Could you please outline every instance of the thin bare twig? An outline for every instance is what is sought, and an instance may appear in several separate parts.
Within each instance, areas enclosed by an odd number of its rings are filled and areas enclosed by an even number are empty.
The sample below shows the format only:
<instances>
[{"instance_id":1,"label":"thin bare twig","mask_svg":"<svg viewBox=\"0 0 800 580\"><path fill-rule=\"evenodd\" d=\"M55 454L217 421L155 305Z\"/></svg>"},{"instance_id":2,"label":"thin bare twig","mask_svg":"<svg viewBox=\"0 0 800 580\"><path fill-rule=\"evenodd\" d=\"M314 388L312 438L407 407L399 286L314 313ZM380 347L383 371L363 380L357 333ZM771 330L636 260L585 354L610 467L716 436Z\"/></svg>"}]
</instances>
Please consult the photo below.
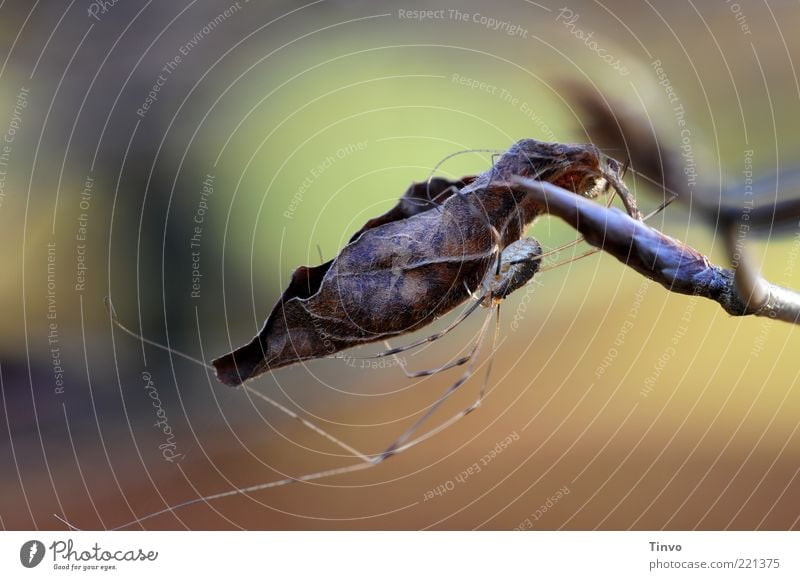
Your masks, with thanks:
<instances>
[{"instance_id":1,"label":"thin bare twig","mask_svg":"<svg viewBox=\"0 0 800 580\"><path fill-rule=\"evenodd\" d=\"M800 320L800 293L775 285L764 279L740 247L735 249L740 258L735 271L724 269L710 263L706 257L690 247L656 230L618 210L606 208L549 183L515 177L514 184L523 189L550 214L560 217L583 234L587 242L616 257L628 266L674 292L697 295L716 301L731 315L745 315L764 316L797 324ZM729 239L729 250L733 256L735 240L732 235Z\"/></svg>"}]
</instances>

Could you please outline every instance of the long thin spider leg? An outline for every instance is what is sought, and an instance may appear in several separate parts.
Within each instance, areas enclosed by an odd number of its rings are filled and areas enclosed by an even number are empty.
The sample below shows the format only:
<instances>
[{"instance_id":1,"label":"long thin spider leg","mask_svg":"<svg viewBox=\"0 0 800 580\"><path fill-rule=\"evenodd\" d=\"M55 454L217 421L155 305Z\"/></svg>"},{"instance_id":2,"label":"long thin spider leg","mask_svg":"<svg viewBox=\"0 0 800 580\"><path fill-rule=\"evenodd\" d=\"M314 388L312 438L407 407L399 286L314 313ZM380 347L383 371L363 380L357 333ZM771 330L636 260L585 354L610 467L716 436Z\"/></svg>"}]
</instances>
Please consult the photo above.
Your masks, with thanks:
<instances>
[{"instance_id":1,"label":"long thin spider leg","mask_svg":"<svg viewBox=\"0 0 800 580\"><path fill-rule=\"evenodd\" d=\"M371 355L365 356L354 356L338 354L329 356L324 358L354 360L366 360L396 355L398 354L438 340L453 330L463 322L480 306L485 304L486 300L485 295L478 298L458 316L458 318L441 331L411 343L398 347L391 348L385 351ZM496 261L496 273L499 273L500 269L501 255L498 241L497 240L495 246L491 253ZM444 370L465 364L469 358L465 357L467 360L459 359L462 362L455 362L450 364L440 370ZM491 225L494 234L499 239L499 232ZM427 374L436 374L433 372L416 376L427 376ZM405 365L400 365L403 369L405 373ZM465 284L465 288L469 293L469 289Z\"/></svg>"},{"instance_id":2,"label":"long thin spider leg","mask_svg":"<svg viewBox=\"0 0 800 580\"><path fill-rule=\"evenodd\" d=\"M679 194L673 190L669 188L662 182L649 176L646 174L629 167L629 171L634 174L638 177L643 179L649 182L657 187L662 189L666 193L670 195L673 199L679 197Z\"/></svg>"},{"instance_id":3,"label":"long thin spider leg","mask_svg":"<svg viewBox=\"0 0 800 580\"><path fill-rule=\"evenodd\" d=\"M481 198L477 198L477 202L482 206L481 211L474 205L470 204L472 211L477 212L487 228L493 240L493 245L490 253L491 253L496 261L495 275L499 275L501 266L501 257L502 237L497 227L489 221L486 209L482 205ZM508 188L508 184L502 183L498 187Z\"/></svg>"},{"instance_id":4,"label":"long thin spider leg","mask_svg":"<svg viewBox=\"0 0 800 580\"><path fill-rule=\"evenodd\" d=\"M491 354L487 364L487 370L484 376L478 397L474 403L423 434L399 446L393 451L393 455L396 455L431 438L449 427L479 407L483 401L493 366L499 332L499 324L500 306L499 304L494 307L496 312L496 322Z\"/></svg>"},{"instance_id":5,"label":"long thin spider leg","mask_svg":"<svg viewBox=\"0 0 800 580\"><path fill-rule=\"evenodd\" d=\"M610 193L609 198L606 203L606 207L610 207L618 193L616 189L612 188Z\"/></svg>"},{"instance_id":6,"label":"long thin spider leg","mask_svg":"<svg viewBox=\"0 0 800 580\"><path fill-rule=\"evenodd\" d=\"M198 503L264 490L296 482L308 481L366 469L378 464L393 455L431 437L470 412L479 405L486 388L493 358L489 362L486 376L476 403L422 436L412 441L407 441L435 411L443 404L445 400L470 378L474 370L491 316L490 312L480 330L479 337L470 355L472 361L463 375L428 410L415 424L384 452L371 459L302 418L295 413L250 387L245 385L249 392L266 401L291 417L300 421L308 428L336 443L362 459L360 463L333 469L320 471L297 477L291 477L192 499L133 520L116 529L122 529L142 522L163 514ZM151 340L145 339L120 323L116 316L113 306L109 299L107 303L113 323L129 334L152 345L187 359L208 369L212 368L203 361ZM495 239L494 251L497 255L498 271L500 260L499 242L500 236L496 228L492 227L492 232ZM485 296L479 299L463 314L464 319L486 300ZM497 339L496 327L493 342L493 355ZM398 349L390 349L389 353L397 353ZM488 295L489 300L493 301L492 296ZM497 312L499 322L499 304ZM421 343L429 342L424 339Z\"/></svg>"},{"instance_id":7,"label":"long thin spider leg","mask_svg":"<svg viewBox=\"0 0 800 580\"><path fill-rule=\"evenodd\" d=\"M541 260L546 257L557 254L564 250L577 245L585 241L583 237L580 236L574 240L565 243L540 254L540 255L529 258L531 260Z\"/></svg>"},{"instance_id":8,"label":"long thin spider leg","mask_svg":"<svg viewBox=\"0 0 800 580\"><path fill-rule=\"evenodd\" d=\"M644 216L638 210L635 200L623 182L610 172L603 175L613 187L614 193L608 201L606 207L610 207L614 198L614 194L618 194L622 200L629 215L643 222L648 220L662 211L673 201L678 197L674 195L668 199L651 212ZM579 260L592 255L600 251L600 249L594 248L581 254L556 263L541 268L539 272L545 272ZM569 247L576 245L585 240L582 236L577 239L567 243L556 249L543 253L536 258L540 260L547 256ZM628 164L624 165L624 171L627 172ZM497 273L499 274L499 260ZM498 187L504 184L498 183ZM507 183L505 187L510 187Z\"/></svg>"},{"instance_id":9,"label":"long thin spider leg","mask_svg":"<svg viewBox=\"0 0 800 580\"><path fill-rule=\"evenodd\" d=\"M583 253L555 263L544 266L538 271L542 273L553 270L563 266L577 261L595 254L601 251L601 250L597 248L593 248Z\"/></svg>"},{"instance_id":10,"label":"long thin spider leg","mask_svg":"<svg viewBox=\"0 0 800 580\"><path fill-rule=\"evenodd\" d=\"M467 354L438 367L416 371L409 371L405 362L404 362L395 354L393 357L407 378L419 378L434 375L467 363L471 358L474 353L474 345ZM389 346L388 341L385 345Z\"/></svg>"},{"instance_id":11,"label":"long thin spider leg","mask_svg":"<svg viewBox=\"0 0 800 580\"><path fill-rule=\"evenodd\" d=\"M720 304L725 311L734 316L754 315L777 319L796 324L800 323L800 293L773 284L761 277L757 267L747 259L736 264L737 241L736 222L726 222L726 243L735 271L725 270L710 263L707 258L692 248L620 212L612 212L573 195L551 183L515 178L516 183L531 194L540 203L547 204L551 213L558 216L589 237L590 243L599 247L639 273L658 282L669 291L705 297Z\"/></svg>"},{"instance_id":12,"label":"long thin spider leg","mask_svg":"<svg viewBox=\"0 0 800 580\"><path fill-rule=\"evenodd\" d=\"M104 304L109 314L112 323L121 330L132 337L145 343L163 350L172 354L176 355L210 370L215 370L212 366L201 360L162 344L146 338L123 325L119 320L112 302L107 295L104 299Z\"/></svg>"},{"instance_id":13,"label":"long thin spider leg","mask_svg":"<svg viewBox=\"0 0 800 580\"><path fill-rule=\"evenodd\" d=\"M599 248L593 248L583 253L576 256L573 256L563 261L552 264L543 267L538 271L542 272L546 272L595 254L602 250ZM677 199L677 196L672 196L666 200L656 208L641 219L641 221L645 222L661 212L673 202ZM583 241L583 236L579 239ZM543 254L539 258L544 256L547 254Z\"/></svg>"},{"instance_id":14,"label":"long thin spider leg","mask_svg":"<svg viewBox=\"0 0 800 580\"><path fill-rule=\"evenodd\" d=\"M373 355L363 356L354 356L338 354L329 356L324 358L355 360L365 360L392 356L430 343L440 339L453 330L463 322L480 306L485 304L486 300L486 295L480 297L462 312L457 319L441 331L408 344L390 349ZM491 254L496 254L496 259L497 263L496 270L499 274L501 257L499 246L495 246ZM457 364L453 364L446 368L451 368L465 363L466 361ZM499 232L492 226L495 234L499 237Z\"/></svg>"},{"instance_id":15,"label":"long thin spider leg","mask_svg":"<svg viewBox=\"0 0 800 580\"><path fill-rule=\"evenodd\" d=\"M584 241L584 236L580 236L576 239L558 246L532 258L534 260L541 260L552 255L557 254L565 249L578 245ZM653 213L649 214L642 219L643 221L650 218L653 215L664 209L674 198L673 198L661 206ZM612 189L611 195L606 204L606 207L610 207L615 197L618 193L616 189ZM500 274L500 264L498 259L496 274ZM508 186L508 185L498 181L497 186ZM584 255L587 256L596 252L592 251ZM553 269L551 266L542 270Z\"/></svg>"},{"instance_id":16,"label":"long thin spider leg","mask_svg":"<svg viewBox=\"0 0 800 580\"><path fill-rule=\"evenodd\" d=\"M362 462L341 467L311 473L296 477L289 477L261 484L254 485L199 497L184 501L129 521L110 530L115 531L124 529L141 523L164 514L171 513L194 504L205 503L227 497L247 494L300 482L306 482L367 469L378 465L372 460L366 463ZM80 530L67 521L54 514L57 518L74 530Z\"/></svg>"},{"instance_id":17,"label":"long thin spider leg","mask_svg":"<svg viewBox=\"0 0 800 580\"><path fill-rule=\"evenodd\" d=\"M365 462L371 461L368 456L330 434L321 428L269 397L249 385L246 384L242 386L250 393L278 409L293 419L300 422L304 426L314 432L337 445Z\"/></svg>"},{"instance_id":18,"label":"long thin spider leg","mask_svg":"<svg viewBox=\"0 0 800 580\"><path fill-rule=\"evenodd\" d=\"M400 368L408 378L416 378L433 375L467 363L475 356L481 340L480 335L471 348L468 354L462 357L456 359L436 368L409 372L405 363L395 354L393 356ZM493 346L492 350L494 353L494 345L496 344L499 331L499 305L497 311L497 320L493 342ZM485 382L481 390L480 401L485 386ZM384 341L385 346L390 347L389 341ZM491 368L492 361L490 361L489 368ZM509 262L509 264L514 264L517 262Z\"/></svg>"},{"instance_id":19,"label":"long thin spider leg","mask_svg":"<svg viewBox=\"0 0 800 580\"><path fill-rule=\"evenodd\" d=\"M460 189L455 185L451 185L441 191L433 198L430 197L430 179L426 186L426 200L422 200L413 198L412 197L404 198L404 202L413 205L424 207L430 206L431 205L438 210L441 210L442 204L438 200L443 197L449 192L454 191L456 192Z\"/></svg>"},{"instance_id":20,"label":"long thin spider leg","mask_svg":"<svg viewBox=\"0 0 800 580\"><path fill-rule=\"evenodd\" d=\"M408 378L418 378L433 375L467 363L474 355L478 347L479 339L477 339L466 355L455 359L438 367L416 371L408 371L407 366L397 355L397 353L393 353L393 357L401 369ZM390 346L387 340L383 342L388 348ZM393 349L389 348L390 352Z\"/></svg>"},{"instance_id":21,"label":"long thin spider leg","mask_svg":"<svg viewBox=\"0 0 800 580\"><path fill-rule=\"evenodd\" d=\"M500 304L498 303L495 307L495 327L492 341L491 354L487 364L487 371L483 382L479 391L479 395L477 401L465 413L469 413L480 405L485 395L489 379L494 363L494 356L497 348L497 344L500 330Z\"/></svg>"},{"instance_id":22,"label":"long thin spider leg","mask_svg":"<svg viewBox=\"0 0 800 580\"><path fill-rule=\"evenodd\" d=\"M368 457L366 461L337 468L319 471L295 477L290 477L191 499L134 519L112 529L121 530L157 517L195 504L208 502L238 495L244 495L300 482L307 482L368 469L403 451L428 439L442 431L477 408L484 395L493 360L493 355L489 362L478 400L474 404L412 441L406 441L416 429L407 431L408 435L395 443L397 447L372 457ZM415 425L417 428L431 414L460 386L468 380L474 370L474 361L462 377L437 401ZM491 311L486 319L480 333L479 345L485 335L487 324L491 319ZM54 516L74 530L80 529L55 514ZM498 331L496 326L492 348L492 356L496 348ZM266 400L265 396L247 385L244 386L253 393ZM496 305L497 319L499 324L499 305Z\"/></svg>"},{"instance_id":23,"label":"long thin spider leg","mask_svg":"<svg viewBox=\"0 0 800 580\"><path fill-rule=\"evenodd\" d=\"M247 391L261 399L291 418L299 422L305 427L347 451L364 462L372 462L369 457L296 413L270 397L245 384L243 386ZM213 372L215 368L201 360L180 351L144 337L123 325L119 320L110 298L106 297L104 301L109 312L112 323L118 328L131 336L148 344L185 359Z\"/></svg>"},{"instance_id":24,"label":"long thin spider leg","mask_svg":"<svg viewBox=\"0 0 800 580\"><path fill-rule=\"evenodd\" d=\"M428 199L428 203L434 205L437 211L441 212L442 204L438 200L444 196L449 192L453 191L456 192L460 189L454 185L449 186L442 191L433 198L431 198L430 193L430 181L428 181L426 188L426 196Z\"/></svg>"},{"instance_id":25,"label":"long thin spider leg","mask_svg":"<svg viewBox=\"0 0 800 580\"><path fill-rule=\"evenodd\" d=\"M609 198L605 204L607 208L610 208L614 200L618 193L617 190L612 188ZM561 250L567 248L582 242L584 241L584 237L580 235L577 239L572 242L567 243L561 246ZM537 259L540 259L553 252L549 250L549 252L541 254ZM647 217L641 219L644 221ZM610 181L609 184L610 187Z\"/></svg>"},{"instance_id":26,"label":"long thin spider leg","mask_svg":"<svg viewBox=\"0 0 800 580\"><path fill-rule=\"evenodd\" d=\"M622 166L619 173L621 179L624 179L631 165L631 161L630 156L627 156L625 161Z\"/></svg>"},{"instance_id":27,"label":"long thin spider leg","mask_svg":"<svg viewBox=\"0 0 800 580\"><path fill-rule=\"evenodd\" d=\"M610 182L622 200L628 214L633 218L641 221L643 217L641 213L638 209L636 200L627 187L622 179L619 179L616 175L611 172L604 172L603 176Z\"/></svg>"},{"instance_id":28,"label":"long thin spider leg","mask_svg":"<svg viewBox=\"0 0 800 580\"><path fill-rule=\"evenodd\" d=\"M562 250L578 244L584 241L583 235L572 241L547 251L531 259L536 259L540 260L550 255L557 253ZM606 203L606 207L610 207L619 192L617 188L612 186L612 181L607 179L606 191L611 187L611 193L609 198ZM629 161L626 162L621 171L621 175L624 176L628 169L629 165ZM499 187L510 187L506 182L496 182L495 184ZM663 209L672 199L666 204L659 207L655 213L657 213ZM652 215L651 214L641 219L645 220ZM623 191L627 191L626 187Z\"/></svg>"},{"instance_id":29,"label":"long thin spider leg","mask_svg":"<svg viewBox=\"0 0 800 580\"><path fill-rule=\"evenodd\" d=\"M579 244L585 241L583 236L580 236L572 241L547 251L531 259L541 260L544 258ZM661 211L677 197L675 195L667 200L652 212L643 217L641 221L646 221ZM606 203L606 207L611 207L617 194L617 190L612 188L610 194L610 196ZM629 166L629 162L626 162L622 170L622 176L626 172ZM608 182L607 188L611 188L611 182Z\"/></svg>"},{"instance_id":30,"label":"long thin spider leg","mask_svg":"<svg viewBox=\"0 0 800 580\"><path fill-rule=\"evenodd\" d=\"M426 181L430 184L430 183L438 169L447 161L457 156L469 153L475 153L484 152L496 154L503 152L497 149L491 149L479 148L477 149L469 149L457 151L446 156L437 163L431 171ZM435 203L437 209L441 209L441 204L437 204L430 198L430 190L429 185L426 191L426 196L431 203ZM440 193L437 198L451 189L452 188L447 188L445 191ZM494 160L494 154L492 159Z\"/></svg>"},{"instance_id":31,"label":"long thin spider leg","mask_svg":"<svg viewBox=\"0 0 800 580\"><path fill-rule=\"evenodd\" d=\"M490 222L487 211L480 197L471 198L480 206L480 210L473 202L469 206L471 211L475 212L483 222L493 239L494 243L489 253L496 257L496 275L500 274L501 259L502 239L500 232L496 226ZM498 182L491 181L485 188L487 191L493 188L500 188L510 191L510 185L506 182L502 181ZM500 226L505 232L505 225Z\"/></svg>"},{"instance_id":32,"label":"long thin spider leg","mask_svg":"<svg viewBox=\"0 0 800 580\"><path fill-rule=\"evenodd\" d=\"M243 385L248 392L269 403L316 433L335 443L361 459L359 463L332 469L319 471L296 477L290 477L191 499L157 511L135 519L113 529L120 530L197 503L203 503L237 495L242 495L282 486L297 482L306 482L362 470L375 466L400 450L396 449L391 453L384 452L376 456L370 457L339 440L287 408L248 385ZM213 371L211 366L196 358L151 340L145 338L121 324L109 298L105 300L113 323L126 333L156 347L182 357ZM471 376L473 364L467 372L450 390L453 391ZM486 322L480 333L481 337L473 349L472 356L476 354L485 331ZM478 299L464 316L468 316L478 306L483 303L483 299ZM79 529L56 515L57 518L73 529ZM436 409L443 401L446 396L435 404ZM435 432L443 430L447 425L441 425ZM434 433L428 433L425 438L431 437ZM407 444L404 448L411 447Z\"/></svg>"},{"instance_id":33,"label":"long thin spider leg","mask_svg":"<svg viewBox=\"0 0 800 580\"><path fill-rule=\"evenodd\" d=\"M447 155L438 162L431 171L428 177L428 182L432 178L441 166L449 160L460 155L471 153L503 153L503 150L482 148L475 149L468 149L457 151Z\"/></svg>"},{"instance_id":34,"label":"long thin spider leg","mask_svg":"<svg viewBox=\"0 0 800 580\"><path fill-rule=\"evenodd\" d=\"M640 213L636 205L635 199L622 181L612 174L608 173L603 176L613 185L614 193L606 204L608 208L614 200L614 194L619 195L623 202L629 215L641 221L646 221L666 208L677 196L671 197L654 210L645 216ZM540 272L545 272L592 255L600 251L599 249L592 249L584 253L561 262L541 268ZM583 236L562 246L561 250L578 244L584 240ZM494 226L489 225L496 240L499 239L499 233ZM548 255L551 255L555 251L551 251L544 253L535 258L540 260ZM500 275L500 260L498 255L496 274ZM510 187L509 184L497 183L496 186L501 187ZM627 171L627 163L624 170Z\"/></svg>"},{"instance_id":35,"label":"long thin spider leg","mask_svg":"<svg viewBox=\"0 0 800 580\"><path fill-rule=\"evenodd\" d=\"M397 453L398 449L402 447L411 437L438 409L452 394L470 378L474 370L482 344L485 338L485 334L492 317L492 313L490 310L481 328L478 346L466 370L425 412L395 441L381 454L380 459L381 461Z\"/></svg>"},{"instance_id":36,"label":"long thin spider leg","mask_svg":"<svg viewBox=\"0 0 800 580\"><path fill-rule=\"evenodd\" d=\"M453 330L465 320L480 306L484 303L485 298L481 297L473 303L454 321L443 330L408 344L390 349L373 355L359 357L355 357L344 355L334 355L325 358L357 360L362 360L378 358L382 358L400 353L440 339Z\"/></svg>"},{"instance_id":37,"label":"long thin spider leg","mask_svg":"<svg viewBox=\"0 0 800 580\"><path fill-rule=\"evenodd\" d=\"M676 195L672 195L659 205L659 206L643 217L642 221L647 221L662 211L679 197Z\"/></svg>"}]
</instances>

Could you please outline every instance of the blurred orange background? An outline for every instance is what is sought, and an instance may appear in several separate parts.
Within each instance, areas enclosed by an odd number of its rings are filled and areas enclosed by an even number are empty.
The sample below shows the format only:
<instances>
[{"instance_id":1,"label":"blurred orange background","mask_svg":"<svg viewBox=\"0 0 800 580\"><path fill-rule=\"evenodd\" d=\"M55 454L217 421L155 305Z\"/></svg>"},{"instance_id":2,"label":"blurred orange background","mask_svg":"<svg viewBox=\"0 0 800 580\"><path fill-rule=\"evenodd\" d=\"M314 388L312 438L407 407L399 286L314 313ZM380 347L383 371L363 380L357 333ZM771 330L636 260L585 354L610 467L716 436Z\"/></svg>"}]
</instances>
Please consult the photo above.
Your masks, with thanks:
<instances>
[{"instance_id":1,"label":"blurred orange background","mask_svg":"<svg viewBox=\"0 0 800 580\"><path fill-rule=\"evenodd\" d=\"M54 513L83 529L112 528L170 505L205 495L348 464L344 452L245 392L220 386L204 368L144 344L112 327L102 300L109 295L123 324L206 362L248 340L259 328L296 266L331 258L366 220L390 208L411 182L426 179L441 159L461 149L504 149L521 137L584 143L588 121L557 87L568 79L638 110L670 145L680 145L682 134L652 62L660 61L686 113L699 180L713 191L742 182L747 150L757 175L797 163L800 86L795 71L797 9L784 3L598 2L344 2L192 2L34 3L10 0L0 4L0 125L6 153L0 192L1 302L0 520L5 529L64 529ZM670 293L599 253L542 274L503 304L498 350L483 407L439 435L371 470L192 505L142 523L148 529L796 529L800 505L796 328L755 318L733 319L712 303ZM459 376L459 371L411 381L395 366L374 368L323 359L266 375L252 384L367 454L381 452ZM765 237L753 248L772 282L800 288L795 231ZM717 237L686 207L672 205L653 224L727 265ZM439 365L467 346L482 322L477 315L441 341L405 358L413 370ZM482 171L492 164L491 151L454 156L435 171L451 178ZM573 230L545 217L529 231L548 249L575 238ZM483 376L480 370L437 415L439 422L473 402ZM628 179L645 211L659 205L660 193ZM624 161L625 151L606 151Z\"/></svg>"}]
</instances>

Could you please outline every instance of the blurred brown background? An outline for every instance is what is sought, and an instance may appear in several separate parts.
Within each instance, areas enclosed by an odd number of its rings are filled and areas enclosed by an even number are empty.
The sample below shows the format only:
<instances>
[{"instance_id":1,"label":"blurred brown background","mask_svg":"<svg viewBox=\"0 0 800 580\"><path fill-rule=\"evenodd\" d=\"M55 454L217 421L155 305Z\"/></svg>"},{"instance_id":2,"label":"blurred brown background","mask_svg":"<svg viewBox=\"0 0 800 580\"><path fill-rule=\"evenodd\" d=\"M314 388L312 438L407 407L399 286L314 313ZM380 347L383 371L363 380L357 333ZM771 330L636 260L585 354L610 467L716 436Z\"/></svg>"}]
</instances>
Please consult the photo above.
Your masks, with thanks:
<instances>
[{"instance_id":1,"label":"blurred brown background","mask_svg":"<svg viewBox=\"0 0 800 580\"><path fill-rule=\"evenodd\" d=\"M629 105L647 118L665 142L678 147L683 136L653 63L660 60L684 112L699 180L712 191L742 182L749 150L756 175L793 165L798 151L797 7L783 2L496 2L252 2L119 0L114 2L0 2L0 171L0 246L2 250L0 349L0 521L6 529L63 529L55 513L83 528L108 528L190 498L349 463L339 450L240 390L225 389L200 367L138 342L111 326L102 298L111 295L121 320L149 338L208 361L255 334L296 266L332 257L362 223L390 207L411 181L425 179L440 159L463 148L504 149L519 138L585 142L587 122L556 84L569 79ZM597 255L543 274L504 303L500 345L484 406L442 434L372 470L192 506L145 522L147 529L514 529L790 529L800 525L797 329L761 319L730 319L717 305L667 293L608 257ZM369 454L385 449L459 374L408 381L397 367L375 369L326 359L277 372L253 384ZM773 282L800 288L796 231L763 238L756 250ZM672 206L654 224L724 263L719 239L686 208ZM446 361L467 344L481 324L477 317L407 362L416 369ZM491 152L453 157L437 173L452 177L482 171L491 164ZM561 224L544 218L529 232L550 248L576 237ZM477 376L441 411L440 420L472 403L481 381ZM645 210L657 206L663 194L636 181L636 194ZM415 9L434 12L415 20Z\"/></svg>"}]
</instances>

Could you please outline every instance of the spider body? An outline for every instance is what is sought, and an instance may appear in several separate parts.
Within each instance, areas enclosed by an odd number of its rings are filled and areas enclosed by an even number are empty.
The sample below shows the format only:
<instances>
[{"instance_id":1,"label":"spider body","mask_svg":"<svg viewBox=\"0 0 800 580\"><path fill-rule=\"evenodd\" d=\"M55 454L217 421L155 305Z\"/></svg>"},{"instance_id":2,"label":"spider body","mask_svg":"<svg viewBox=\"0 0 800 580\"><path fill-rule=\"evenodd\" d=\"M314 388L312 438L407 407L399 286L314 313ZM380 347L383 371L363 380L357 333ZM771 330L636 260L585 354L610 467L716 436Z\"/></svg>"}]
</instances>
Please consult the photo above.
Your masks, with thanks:
<instances>
[{"instance_id":1,"label":"spider body","mask_svg":"<svg viewBox=\"0 0 800 580\"><path fill-rule=\"evenodd\" d=\"M594 198L612 188L621 198L630 217L641 219L635 201L623 183L624 168L591 145L569 145L525 139L514 144L484 173L454 181L438 178L412 185L393 209L367 222L334 259L318 266L298 268L257 336L251 342L215 360L210 364L142 337L121 325L108 304L115 324L129 334L214 371L221 382L244 389L347 452L357 463L195 498L132 520L120 529L191 504L278 487L299 481L311 481L370 468L436 435L479 407L485 397L497 341L502 300L529 282L539 270L542 258L581 241L572 242L543 254L539 241L523 237L530 222L550 211L549 200L529 193L530 183L544 183L569 196ZM265 372L302 361L319 358L376 358L392 356L441 339L481 307L488 310L473 342L463 355L431 369L409 371L403 362L397 364L409 378L429 376L461 366L463 372L393 443L376 453L361 452L250 385L246 382ZM475 402L419 435L420 428L476 372L484 350L490 351ZM443 330L399 347L391 347L386 341L425 326L469 300L462 312ZM342 357L335 353L352 347L382 340L389 350L365 357Z\"/></svg>"},{"instance_id":2,"label":"spider body","mask_svg":"<svg viewBox=\"0 0 800 580\"><path fill-rule=\"evenodd\" d=\"M522 238L510 244L502 251L498 270L487 272L483 285L484 294L490 296L493 304L498 304L509 295L529 282L540 268L542 249L538 241L533 238Z\"/></svg>"},{"instance_id":3,"label":"spider body","mask_svg":"<svg viewBox=\"0 0 800 580\"><path fill-rule=\"evenodd\" d=\"M572 145L525 139L514 144L483 174L454 182L413 184L393 210L367 223L333 260L316 267L297 268L287 289L273 309L260 332L249 343L213 361L219 381L234 387L263 373L306 360L325 357L354 346L389 339L420 329L462 304L471 294L480 293L487 273L497 269L501 252L521 240L529 224L548 210L544 205L510 182L515 176L549 182L583 197L595 197L611 184L621 197L630 216L640 217L634 200L622 182L620 164L602 155L594 145ZM527 265L515 264L506 280L497 280L496 297L503 299L536 273L530 258ZM524 249L530 257L534 247L528 241L513 250Z\"/></svg>"}]
</instances>

